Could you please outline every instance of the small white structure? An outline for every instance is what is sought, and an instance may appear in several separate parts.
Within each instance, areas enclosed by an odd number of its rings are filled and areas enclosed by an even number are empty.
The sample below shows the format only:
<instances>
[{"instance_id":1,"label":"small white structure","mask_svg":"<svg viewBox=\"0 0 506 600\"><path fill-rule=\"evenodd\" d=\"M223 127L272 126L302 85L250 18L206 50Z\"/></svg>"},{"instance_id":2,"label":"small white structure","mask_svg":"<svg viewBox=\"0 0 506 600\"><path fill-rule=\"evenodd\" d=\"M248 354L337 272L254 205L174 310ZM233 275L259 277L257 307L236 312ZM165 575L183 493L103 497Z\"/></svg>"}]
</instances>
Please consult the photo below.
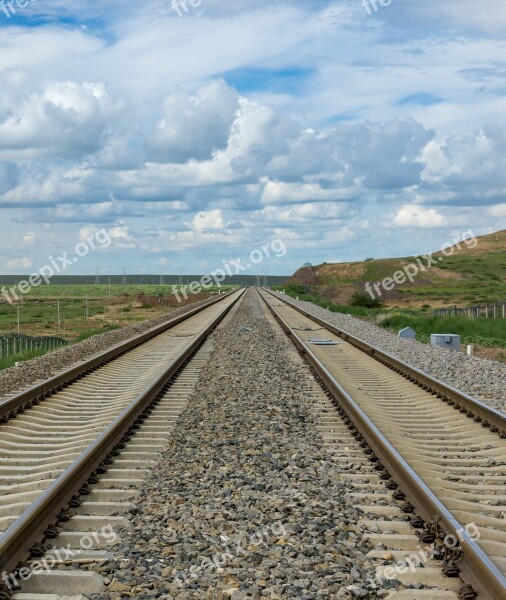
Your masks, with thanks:
<instances>
[{"instance_id":1,"label":"small white structure","mask_svg":"<svg viewBox=\"0 0 506 600\"><path fill-rule=\"evenodd\" d=\"M460 351L461 343L461 339L459 335L451 334L431 334L431 345L434 346L441 347L456 351Z\"/></svg>"},{"instance_id":2,"label":"small white structure","mask_svg":"<svg viewBox=\"0 0 506 600\"><path fill-rule=\"evenodd\" d=\"M416 339L416 334L415 330L409 327L408 327L401 329L398 333L398 337L406 339Z\"/></svg>"}]
</instances>

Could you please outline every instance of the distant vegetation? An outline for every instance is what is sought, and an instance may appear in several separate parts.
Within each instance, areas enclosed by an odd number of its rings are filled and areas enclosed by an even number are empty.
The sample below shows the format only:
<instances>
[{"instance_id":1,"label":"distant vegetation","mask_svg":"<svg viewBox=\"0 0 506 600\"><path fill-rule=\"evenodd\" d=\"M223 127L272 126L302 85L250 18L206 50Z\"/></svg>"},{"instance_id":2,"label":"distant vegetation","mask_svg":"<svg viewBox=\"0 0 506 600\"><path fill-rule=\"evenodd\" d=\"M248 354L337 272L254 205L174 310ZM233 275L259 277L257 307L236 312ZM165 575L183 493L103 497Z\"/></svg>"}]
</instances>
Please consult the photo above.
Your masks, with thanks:
<instances>
[{"instance_id":1,"label":"distant vegetation","mask_svg":"<svg viewBox=\"0 0 506 600\"><path fill-rule=\"evenodd\" d=\"M0 359L0 370L6 369L15 366L16 362L21 362L32 359L37 357L42 356L48 352L44 350L34 350L26 353L12 355Z\"/></svg>"},{"instance_id":2,"label":"distant vegetation","mask_svg":"<svg viewBox=\"0 0 506 600\"><path fill-rule=\"evenodd\" d=\"M382 304L379 298L372 298L368 293L356 291L351 298L350 303L351 306L359 307L372 308L380 308Z\"/></svg>"},{"instance_id":3,"label":"distant vegetation","mask_svg":"<svg viewBox=\"0 0 506 600\"><path fill-rule=\"evenodd\" d=\"M83 341L92 337L98 335L105 333L109 331L113 331L121 328L115 325L109 325L101 329L91 329L83 331L75 340L76 343Z\"/></svg>"},{"instance_id":4,"label":"distant vegetation","mask_svg":"<svg viewBox=\"0 0 506 600\"><path fill-rule=\"evenodd\" d=\"M417 340L424 342L430 342L430 333L453 333L461 336L462 343L469 344L477 344L481 346L506 348L506 319L489 319L485 318L473 319L457 316L451 317L425 316L394 314L381 322L381 326L396 332L405 327L412 327L417 333Z\"/></svg>"},{"instance_id":5,"label":"distant vegetation","mask_svg":"<svg viewBox=\"0 0 506 600\"><path fill-rule=\"evenodd\" d=\"M433 308L442 308L450 306L464 307L473 305L499 303L506 301L506 230L495 233L477 238L477 244L473 249L462 243L460 249L456 248L452 256L445 256L441 253L434 253L437 265L418 272L413 281L397 285L391 291L383 292L381 299L385 306L404 308L420 308L423 304ZM356 291L364 291L365 282L376 283L393 276L396 271L400 271L407 265L415 263L416 257L376 259L368 258L361 262L313 265L311 273L302 268L292 276L290 283L305 283L308 292L321 296L339 305L349 305L351 298Z\"/></svg>"},{"instance_id":6,"label":"distant vegetation","mask_svg":"<svg viewBox=\"0 0 506 600\"><path fill-rule=\"evenodd\" d=\"M286 294L304 301L310 302L334 312L338 312L353 315L353 316L370 318L384 313L384 310L380 308L369 308L361 306L347 306L335 304L318 295L305 292L305 288L303 285L295 284L289 284L284 286L278 286L272 289L280 291L284 290Z\"/></svg>"}]
</instances>

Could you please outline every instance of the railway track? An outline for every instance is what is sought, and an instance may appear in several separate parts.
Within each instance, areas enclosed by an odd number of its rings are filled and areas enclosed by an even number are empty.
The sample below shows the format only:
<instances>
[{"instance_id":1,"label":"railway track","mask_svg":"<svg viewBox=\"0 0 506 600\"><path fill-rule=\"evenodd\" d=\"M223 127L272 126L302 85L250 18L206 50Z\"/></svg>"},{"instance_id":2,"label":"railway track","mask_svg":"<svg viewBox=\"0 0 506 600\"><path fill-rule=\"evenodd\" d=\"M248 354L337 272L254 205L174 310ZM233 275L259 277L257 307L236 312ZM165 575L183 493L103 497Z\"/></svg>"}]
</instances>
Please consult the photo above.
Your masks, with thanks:
<instances>
[{"instance_id":1,"label":"railway track","mask_svg":"<svg viewBox=\"0 0 506 600\"><path fill-rule=\"evenodd\" d=\"M408 513L415 512L426 520L419 539L430 542L449 534L459 541L458 549L443 548L444 573L455 575L460 571L479 593L481 598L506 599L506 439L506 420L504 415L357 339L297 307L278 295L262 291L261 296L277 320L339 403L339 409L360 440L374 451L374 460L380 459L383 478L389 481L392 488L398 488L397 497L406 500L402 510ZM342 427L335 427L335 417L329 417L324 429L331 440L339 439ZM461 593L462 598L473 597L471 589ZM388 501L394 497L391 492L381 497Z\"/></svg>"},{"instance_id":2,"label":"railway track","mask_svg":"<svg viewBox=\"0 0 506 600\"><path fill-rule=\"evenodd\" d=\"M390 600L497 600L506 598L504 582L506 539L504 511L506 467L504 416L408 367L403 372L398 361L301 312L267 291L260 291L261 318L284 339L280 326L295 344L286 349L286 361L301 365L298 384L313 415L316 431L338 472L342 498L358 514L335 539L354 539L357 549L368 548L367 557L372 570L365 594ZM2 525L9 528L0 538L0 554L5 572L14 569L16 579L5 579L0 597L21 600L83 600L87 598L164 597L169 593L171 574L162 569L133 588L116 575L133 559L125 554L122 536L129 536L130 518L144 493L144 482L166 448L176 422L213 350L213 338L206 335L214 327L224 328L242 307L242 295L234 294L156 335L109 361L59 391L22 412L0 427L2 451L11 453L0 469L15 464L15 469L1 472L2 480L11 482L0 496ZM337 569L332 578L356 597L363 591ZM277 542L289 548L301 546L300 533ZM158 516L142 512L147 528L157 526ZM192 587L185 597L235 598L229 594L192 595ZM255 327L240 328L253 345ZM306 502L294 496L305 516ZM353 563L348 557L346 571L353 572ZM256 585L253 598L264 596ZM232 372L231 381L238 382L239 372ZM331 592L323 598L342 597ZM312 591L304 597L321 597ZM140 558L144 546L136 546ZM459 403L458 411L448 402ZM313 370L303 368L307 360Z\"/></svg>"},{"instance_id":3,"label":"railway track","mask_svg":"<svg viewBox=\"0 0 506 600\"><path fill-rule=\"evenodd\" d=\"M151 441L145 446L136 442L134 450L125 447L135 435L136 440L143 437L137 429L151 411L151 403L167 401L167 395L160 396L173 377L204 341L211 330L225 317L242 295L242 291L223 296L96 356L44 382L14 396L0 405L0 410L5 422L0 425L0 447L2 454L0 461L0 532L0 562L2 573L8 574L27 557L44 555L46 548L40 541L58 536L57 524L69 521L70 510L82 504L81 498L90 494L88 484L96 481L98 475L108 472L113 456L123 455L115 463L123 469L121 477L135 476L129 472L145 462L152 448ZM177 387L170 390L170 403L178 396L178 389L187 385L186 376L179 376ZM12 586L4 581L0 594L7 598L12 597ZM103 494L95 495L100 500L91 508L104 511ZM105 511L116 509L113 501L105 503ZM179 406L164 413L161 407L156 414L169 414ZM110 490L105 496L114 498L116 493ZM153 432L160 428L156 421ZM38 577L31 577L32 586Z\"/></svg>"}]
</instances>

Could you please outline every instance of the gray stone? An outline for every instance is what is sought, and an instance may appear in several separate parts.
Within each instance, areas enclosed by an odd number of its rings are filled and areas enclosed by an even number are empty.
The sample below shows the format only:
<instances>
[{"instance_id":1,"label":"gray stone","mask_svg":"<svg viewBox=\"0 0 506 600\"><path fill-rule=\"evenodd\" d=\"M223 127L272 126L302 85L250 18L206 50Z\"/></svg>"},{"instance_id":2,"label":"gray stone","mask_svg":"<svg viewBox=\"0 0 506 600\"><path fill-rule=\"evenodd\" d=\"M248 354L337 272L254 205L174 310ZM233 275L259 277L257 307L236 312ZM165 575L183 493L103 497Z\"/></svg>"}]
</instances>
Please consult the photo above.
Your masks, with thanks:
<instances>
[{"instance_id":1,"label":"gray stone","mask_svg":"<svg viewBox=\"0 0 506 600\"><path fill-rule=\"evenodd\" d=\"M415 330L410 327L405 327L398 332L398 336L399 338L415 340L416 338L416 334Z\"/></svg>"}]
</instances>

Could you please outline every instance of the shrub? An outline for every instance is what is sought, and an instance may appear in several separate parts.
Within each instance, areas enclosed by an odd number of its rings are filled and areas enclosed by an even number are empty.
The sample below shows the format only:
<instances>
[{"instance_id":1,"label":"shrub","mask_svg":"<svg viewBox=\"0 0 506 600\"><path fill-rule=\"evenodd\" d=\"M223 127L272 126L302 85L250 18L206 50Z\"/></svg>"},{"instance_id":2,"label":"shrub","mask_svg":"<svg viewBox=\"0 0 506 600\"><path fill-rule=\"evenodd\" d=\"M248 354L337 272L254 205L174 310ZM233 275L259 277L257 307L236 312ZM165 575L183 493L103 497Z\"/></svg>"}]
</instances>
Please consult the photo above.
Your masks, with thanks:
<instances>
[{"instance_id":1,"label":"shrub","mask_svg":"<svg viewBox=\"0 0 506 600\"><path fill-rule=\"evenodd\" d=\"M371 296L365 292L358 292L358 291L353 294L349 305L353 306L369 308L381 308L381 301L377 298L371 298Z\"/></svg>"}]
</instances>

